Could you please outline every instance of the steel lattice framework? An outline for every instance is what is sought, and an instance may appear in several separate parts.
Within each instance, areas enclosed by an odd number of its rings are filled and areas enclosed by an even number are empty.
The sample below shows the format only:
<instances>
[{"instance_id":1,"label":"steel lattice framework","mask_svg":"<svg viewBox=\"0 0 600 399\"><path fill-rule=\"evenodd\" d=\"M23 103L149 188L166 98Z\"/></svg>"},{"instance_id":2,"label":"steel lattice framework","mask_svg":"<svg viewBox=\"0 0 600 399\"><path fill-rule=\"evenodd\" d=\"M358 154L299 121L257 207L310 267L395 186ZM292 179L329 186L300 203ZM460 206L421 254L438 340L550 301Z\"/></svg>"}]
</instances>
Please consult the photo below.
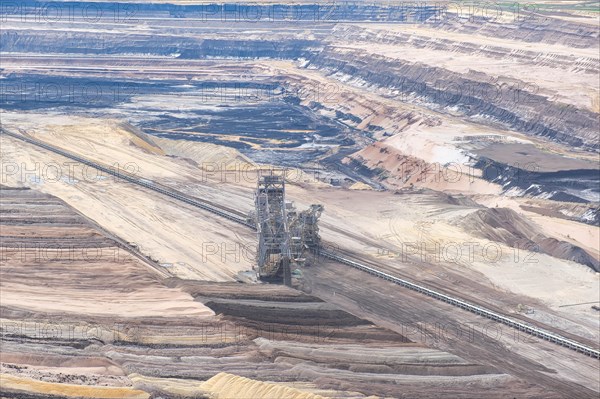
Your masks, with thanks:
<instances>
[{"instance_id":1,"label":"steel lattice framework","mask_svg":"<svg viewBox=\"0 0 600 399\"><path fill-rule=\"evenodd\" d=\"M256 222L259 242L257 254L258 258L258 269L259 277L264 280L278 280L282 278L286 284L290 284L290 264L291 256L289 243L290 239L287 221L285 194L285 181L281 176L273 175L262 176L259 181L255 197Z\"/></svg>"}]
</instances>

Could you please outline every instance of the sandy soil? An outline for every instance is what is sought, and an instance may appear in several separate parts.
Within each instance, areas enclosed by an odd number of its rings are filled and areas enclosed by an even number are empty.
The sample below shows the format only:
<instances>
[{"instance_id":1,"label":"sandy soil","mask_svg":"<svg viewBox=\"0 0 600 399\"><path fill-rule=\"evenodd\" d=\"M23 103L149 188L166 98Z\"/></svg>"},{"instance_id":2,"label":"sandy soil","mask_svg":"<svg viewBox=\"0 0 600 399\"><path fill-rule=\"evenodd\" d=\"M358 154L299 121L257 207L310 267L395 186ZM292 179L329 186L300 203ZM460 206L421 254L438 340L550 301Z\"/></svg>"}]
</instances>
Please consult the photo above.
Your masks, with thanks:
<instances>
[{"instance_id":1,"label":"sandy soil","mask_svg":"<svg viewBox=\"0 0 600 399\"><path fill-rule=\"evenodd\" d=\"M224 222L210 214L198 215L194 209L166 199L160 204L161 214L156 213L155 194L123 183L106 176L97 177L94 171L90 171L82 165L74 165L72 181L63 163L68 161L61 157L28 150L9 154L9 144L2 138L3 150L8 158L20 165L35 168L37 161L42 175L45 166L52 163L62 165L61 174L63 179L56 182L41 178L32 186L61 198L114 234L142 248L143 252L165 266L170 273L191 278L202 278L216 280L232 280L239 271L251 269L252 254L238 257L239 263L228 263L217 250L222 247L240 252L239 243L254 239L252 232L241 232L240 239L222 234L223 226L234 228L231 222ZM67 147L71 150L76 149L85 135L93 138L90 143L83 145L85 156L93 157L100 154L100 161L107 165L115 165L123 170L139 174L150 179L189 181L182 171L190 167L186 163L161 156L154 158L138 147L128 145L130 133L120 133L109 123L88 121L84 130L72 129L80 132L73 137L69 134L59 141L55 135L49 141L56 143L72 143ZM106 143L106 150L97 151L99 142ZM211 224L215 227L206 229ZM207 225L206 220L213 221Z\"/></svg>"},{"instance_id":2,"label":"sandy soil","mask_svg":"<svg viewBox=\"0 0 600 399\"><path fill-rule=\"evenodd\" d=\"M0 374L0 382L4 389L37 394L52 395L60 395L69 397L84 398L108 398L131 399L145 399L150 398L150 394L139 390L127 388L89 387L67 384L59 384L33 380L25 378L19 378L15 376Z\"/></svg>"},{"instance_id":3,"label":"sandy soil","mask_svg":"<svg viewBox=\"0 0 600 399\"><path fill-rule=\"evenodd\" d=\"M197 303L186 293L165 287L158 281L162 276L151 267L130 254L116 242L103 237L103 232L96 230L92 224L60 202L50 197L27 190L4 190L0 199L3 209L12 209L11 215L2 217L2 252L0 294L1 306L52 314L74 313L101 316L131 317L177 315L184 317L206 317L214 314L211 310ZM32 280L46 281L34 290L31 289ZM69 223L66 236L60 225L65 223ZM28 224L27 219L37 219L37 224Z\"/></svg>"},{"instance_id":4,"label":"sandy soil","mask_svg":"<svg viewBox=\"0 0 600 399\"><path fill-rule=\"evenodd\" d=\"M598 278L584 266L523 250L515 257L515 249L492 242L499 255L491 264L484 249L491 243L472 236L449 221L475 211L479 206L449 206L447 201L435 194L402 195L352 190L352 195L338 189L313 188L310 183L296 182L288 187L289 197L300 209L315 202L325 204L325 210L321 229L323 238L340 246L364 252L370 256L418 279L426 277L420 269L414 269L413 264L426 264L430 275L455 274L470 278L497 292L513 292L542 302L567 318L575 317L588 326L585 330L597 325L597 316L589 308L565 310L558 305L589 302L598 296ZM42 183L34 186L59 196L105 228L129 241L141 243L142 252L169 265L164 269L180 277L201 279L232 280L239 271L251 269L254 259L252 252L256 244L253 233L209 214L182 206L156 196L124 183L103 181L84 181L75 185ZM252 208L252 198L256 177L248 173L237 179L217 173L198 177L198 169L182 160L149 153L136 146L126 145L130 133L116 128L113 122L82 120L85 131L91 132L95 123L101 133L92 137L90 145L81 145L82 133L71 123L63 130L58 123L49 128L39 124L30 134L102 162L135 162L139 167L140 175L179 188L186 187L187 192L248 213ZM10 139L2 137L3 151L8 158L33 162L33 158L48 162L56 157L28 148ZM424 250L406 257L398 256L414 241L424 243ZM214 249L203 259L202 247L216 242L225 246ZM456 244L462 247L459 258L444 252ZM479 249L470 258L465 243L475 243ZM97 153L94 148L105 141L107 149ZM223 232L223 226L236 232L233 236ZM549 284L557 288L559 295L547 289ZM515 305L505 305L510 312ZM392 256L381 256L383 250ZM589 240L581 245L590 246Z\"/></svg>"}]
</instances>

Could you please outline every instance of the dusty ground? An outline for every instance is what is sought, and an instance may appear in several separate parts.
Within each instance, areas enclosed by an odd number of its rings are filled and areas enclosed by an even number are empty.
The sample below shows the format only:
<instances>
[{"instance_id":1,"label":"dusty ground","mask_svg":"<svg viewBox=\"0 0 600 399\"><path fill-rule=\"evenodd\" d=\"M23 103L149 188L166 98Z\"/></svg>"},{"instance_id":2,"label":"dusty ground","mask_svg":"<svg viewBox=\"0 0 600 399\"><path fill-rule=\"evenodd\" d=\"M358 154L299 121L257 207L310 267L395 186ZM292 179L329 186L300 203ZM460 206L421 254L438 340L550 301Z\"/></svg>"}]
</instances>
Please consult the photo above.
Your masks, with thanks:
<instances>
[{"instance_id":1,"label":"dusty ground","mask_svg":"<svg viewBox=\"0 0 600 399\"><path fill-rule=\"evenodd\" d=\"M429 191L416 191L400 194L327 188L302 174L301 182L290 179L289 197L301 207L313 202L323 203L326 209L321 228L323 238L342 248L360 252L366 261L376 260L379 266L399 275L428 283L460 296L570 334L592 345L597 338L597 318L588 307L558 308L562 304L592 301L597 292L597 277L587 267L541 254L524 251L521 255L540 261L531 265L515 262L513 249L500 243L493 244L505 253L492 265L483 252L457 258L453 252L440 252L433 244L478 242L482 246L491 243L470 234L453 221L482 208L478 204ZM85 179L81 166L74 165L75 181L49 178L48 174L22 179L21 172L5 176L7 185L26 186L57 196L91 219L110 234L118 233L124 243L137 243L142 254L157 261L147 272L189 279L210 280L214 279L233 280L238 272L250 269L254 255L238 248L255 249L254 233L195 209L190 209L156 194L111 179ZM21 124L20 128L35 137L106 164L134 162L141 177L155 180L243 211L251 210L255 178L251 173L223 175L213 169L201 170L201 156L193 161L163 155L164 150L149 138L143 139L114 122L72 118L66 126L56 119L46 126ZM328 305L280 305L283 313L273 308L273 298L263 306L264 294L243 294L237 288L233 297L209 286L173 280L166 285L191 294L215 312L226 315L224 321L253 332L249 336L263 336L282 329L281 324L269 324L268 317L274 317L286 326L293 322L303 324L294 312L300 312L314 322L320 320L315 312L326 315L322 320L347 325L340 333L350 342L356 342L357 334L365 344L370 333L390 342L405 342L405 338L364 331L363 322L353 316L349 318ZM331 275L322 274L322 284L304 283L304 288L353 313L400 332L406 322L435 324L443 313L447 324L466 320L462 312L432 303L431 316L404 318L378 311L358 310L341 299L348 296ZM551 346L543 351L545 360L548 356L564 357L566 363L554 365L560 377L552 385L556 396L594 379L593 362L581 369L570 363L580 356ZM85 312L85 302L57 301L36 304L37 295L25 303L15 300L23 295L10 283L15 277L3 279L9 290L3 290L3 303L12 304L8 319L18 318L19 303L28 314L52 311L64 314ZM155 314L134 315L142 332L132 339L149 345L171 343L190 345L200 339L193 333L176 333L157 321ZM502 339L497 345L528 354L513 367L503 362L503 372L520 379L519 391L530 396L537 390L531 384L546 384L551 382L538 374L524 373L522 367L543 361L529 341L518 344L520 349ZM37 161L41 170L52 161L61 164L66 160L3 135L2 156L31 171ZM340 374L331 378L352 379L356 384L353 389L325 378L318 387L395 396L387 383L400 377L404 371L392 378L380 367L368 366L382 375L381 386L369 375L369 384L361 386L358 367L351 375ZM155 375L156 366L148 367L133 348L110 358L121 365L128 364L125 374ZM491 354L484 355L470 343L459 350L469 364L484 364L487 371L499 360ZM231 366L226 372L268 381L268 367L250 373L247 366ZM512 377L469 377L478 384L502 386ZM127 294L132 307L149 295L155 299L154 290L147 286L138 294ZM226 244L212 248L205 258L193 253L202 247L203 239ZM402 252L406 243L416 241L425 243L424 252ZM450 351L455 350L452 344L424 340L423 344ZM435 386L436 391L449 390L460 380L449 379ZM172 322L183 323L189 318L158 313ZM237 231L234 235L220 233L219 238L209 237L224 227ZM190 143L189 153L202 155L201 144ZM181 315L193 315L192 306L176 306ZM175 377L168 370L169 359L161 363L162 376ZM97 312L98 317L116 312L105 304ZM195 262L182 266L183 247ZM559 281L557 276L562 276L555 292L548 296L548 285ZM154 386L144 377L137 377L141 387ZM194 220L202 224L194 233L181 230L193 228ZM162 300L156 311L170 313ZM316 351L311 343L311 362L315 362ZM68 291L63 300L77 295L77 291ZM258 309L269 309L267 320ZM170 217L156 217L158 209ZM93 151L100 145L107 149L99 153ZM523 313L522 305L535 311ZM210 370L204 369L207 380L212 375ZM282 299L281 292L268 295ZM212 313L201 307L206 318ZM226 363L219 363L219 371L223 371ZM421 386L413 378L410 386ZM14 276L16 271L10 267L7 271ZM317 268L307 273L322 273ZM292 372L289 381L298 379ZM247 304L239 303L247 295ZM591 393L582 389L583 396Z\"/></svg>"},{"instance_id":2,"label":"dusty ground","mask_svg":"<svg viewBox=\"0 0 600 399\"><path fill-rule=\"evenodd\" d=\"M12 189L2 186L2 231L1 296L2 358L0 379L5 397L20 397L19 392L35 397L146 398L158 394L208 397L212 392L224 397L240 398L252 391L252 397L283 397L309 399L327 397L362 398L364 392L397 397L397 382L417 379L422 383L437 381L435 387L460 394L454 385L469 382L472 390L484 392L492 385L499 390L525 390L527 385L491 368L474 364L451 354L415 344L400 334L381 328L318 299L283 286L204 282L165 277L157 272L153 263L137 256L93 223L55 197L28 189Z\"/></svg>"},{"instance_id":3,"label":"dusty ground","mask_svg":"<svg viewBox=\"0 0 600 399\"><path fill-rule=\"evenodd\" d=\"M450 198L427 192L403 195L372 192L345 192L334 188L328 189L310 175L300 174L293 170L287 172L290 179L289 196L301 208L313 202L323 203L327 210L323 218L323 238L344 248L357 248L379 258L387 250L390 256L401 260L395 264L402 269L409 267L403 260L425 260L426 255L434 260L434 267L466 268L478 275L484 274L493 284L541 299L554 306L591 301L597 293L594 281L597 277L583 266L528 252L526 248L510 248L501 243L494 243L495 254L488 254L477 248L465 248L466 242L483 248L490 243L456 226L454 220L481 209L473 202L453 203ZM75 164L75 184L48 178L34 182L34 186L62 197L101 225L127 241L139 243L147 255L159 261L171 273L180 277L195 275L199 278L227 273L231 280L238 272L251 269L255 244L254 234L209 214L198 219L190 216L196 211L163 198L169 208L162 209L160 218L156 213L155 194L115 180L111 177L98 180L87 170L78 170ZM191 164L184 159L168 157L134 144L138 137L111 121L96 121L88 119L71 120L67 126L59 118L47 126L32 127L28 134L108 165L119 165L145 178L183 189L190 194L224 204L243 212L252 210L252 192L256 181L255 166L247 162L215 161L214 152L206 163L197 159ZM538 276L543 267L546 273L568 273L578 290L565 288L565 299L543 289L536 291L532 276ZM32 162L31 154L39 154L44 163L65 161L32 149L26 158L13 139L3 137L3 150L8 158ZM593 237L587 237L588 225L562 220L570 227L571 242L593 250ZM213 222L227 226L236 232L234 237L206 228ZM18 184L25 174L26 167L20 165L19 170L5 177ZM410 255L407 246L413 242L425 243L422 250ZM557 218L537 215L535 223L551 222ZM101 201L115 212L103 212L97 203ZM42 163L39 167L40 172L54 173ZM5 126L10 127L10 115L4 114ZM559 239L558 230L544 232ZM18 120L23 129L28 127L21 115ZM450 244L460 245L459 251L448 248ZM206 146L189 142L191 148ZM194 226L194 220L203 224L202 228ZM229 165L227 171L220 170L223 165ZM63 167L64 178L68 177L67 170ZM583 311L593 319L596 315ZM99 185L103 190L91 190ZM494 273L499 267L503 274ZM200 152L199 148L187 151ZM126 207L119 204L135 204ZM356 228L348 228L350 222ZM188 220L183 225L179 220ZM102 145L103 151L96 151Z\"/></svg>"},{"instance_id":4,"label":"dusty ground","mask_svg":"<svg viewBox=\"0 0 600 399\"><path fill-rule=\"evenodd\" d=\"M3 274L0 296L2 306L53 313L86 313L93 316L148 317L167 315L186 317L203 317L213 315L211 310L196 303L187 294L162 286L159 281L163 275L133 257L117 243L102 235L81 216L71 211L59 200L31 190L11 190L4 188L1 201L3 210L2 226ZM33 277L47 283L32 291L28 281ZM118 265L108 274L106 262Z\"/></svg>"}]
</instances>

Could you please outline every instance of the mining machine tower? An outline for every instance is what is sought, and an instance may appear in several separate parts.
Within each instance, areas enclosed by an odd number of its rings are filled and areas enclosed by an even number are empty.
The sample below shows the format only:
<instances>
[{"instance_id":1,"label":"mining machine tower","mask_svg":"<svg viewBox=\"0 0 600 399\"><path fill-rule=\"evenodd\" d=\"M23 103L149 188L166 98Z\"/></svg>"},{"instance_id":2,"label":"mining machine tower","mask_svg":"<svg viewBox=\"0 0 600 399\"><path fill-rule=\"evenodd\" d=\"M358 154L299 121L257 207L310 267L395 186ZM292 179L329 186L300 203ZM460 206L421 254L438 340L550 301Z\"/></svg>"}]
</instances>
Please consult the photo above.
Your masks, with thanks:
<instances>
[{"instance_id":1,"label":"mining machine tower","mask_svg":"<svg viewBox=\"0 0 600 399\"><path fill-rule=\"evenodd\" d=\"M291 285L291 275L290 266L291 256L289 244L289 234L287 222L285 195L285 182L282 176L274 175L263 176L259 181L255 197L255 203L256 221L259 241L257 254L258 258L258 272L260 280L273 281L282 281L287 285Z\"/></svg>"},{"instance_id":2,"label":"mining machine tower","mask_svg":"<svg viewBox=\"0 0 600 399\"><path fill-rule=\"evenodd\" d=\"M258 274L261 280L271 282L283 282L287 285L291 285L291 265L298 265L307 261L304 257L307 252L317 253L320 242L318 231L318 220L323 210L323 205L311 205L309 209L298 213L291 203L286 202L285 195L285 180L281 175L270 175L262 176L258 183L255 195L255 214L250 218L255 220L258 234L258 248L257 252Z\"/></svg>"}]
</instances>

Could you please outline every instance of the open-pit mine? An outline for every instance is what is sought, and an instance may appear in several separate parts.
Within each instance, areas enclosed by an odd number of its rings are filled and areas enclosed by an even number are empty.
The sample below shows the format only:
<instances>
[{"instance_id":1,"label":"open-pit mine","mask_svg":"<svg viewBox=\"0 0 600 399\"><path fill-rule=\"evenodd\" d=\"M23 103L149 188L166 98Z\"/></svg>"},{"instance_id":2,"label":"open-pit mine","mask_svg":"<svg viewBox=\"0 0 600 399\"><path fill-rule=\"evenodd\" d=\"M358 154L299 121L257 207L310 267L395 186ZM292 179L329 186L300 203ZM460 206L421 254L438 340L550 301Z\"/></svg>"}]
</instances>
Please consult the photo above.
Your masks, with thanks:
<instances>
[{"instance_id":1,"label":"open-pit mine","mask_svg":"<svg viewBox=\"0 0 600 399\"><path fill-rule=\"evenodd\" d=\"M201 0L35 1L0 1L0 399L132 398L149 399L492 398L597 399L600 393L600 13L597 1L449 2L266 0L221 3Z\"/></svg>"}]
</instances>

